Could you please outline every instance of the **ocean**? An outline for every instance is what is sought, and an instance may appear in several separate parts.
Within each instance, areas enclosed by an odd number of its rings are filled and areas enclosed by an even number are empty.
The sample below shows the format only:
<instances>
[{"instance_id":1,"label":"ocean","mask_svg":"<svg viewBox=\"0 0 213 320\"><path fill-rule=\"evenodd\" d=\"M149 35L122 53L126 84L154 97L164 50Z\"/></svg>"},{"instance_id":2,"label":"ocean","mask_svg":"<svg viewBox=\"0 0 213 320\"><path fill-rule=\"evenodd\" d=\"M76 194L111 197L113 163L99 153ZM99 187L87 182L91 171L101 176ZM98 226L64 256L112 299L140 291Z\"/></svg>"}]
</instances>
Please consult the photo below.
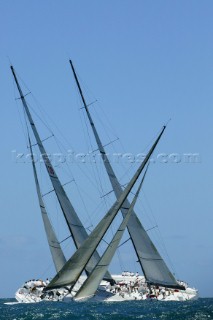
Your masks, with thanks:
<instances>
[{"instance_id":1,"label":"ocean","mask_svg":"<svg viewBox=\"0 0 213 320\"><path fill-rule=\"evenodd\" d=\"M109 303L103 302L85 302L81 303L77 302L66 303L62 302L45 302L34 304L22 304L6 305L5 302L16 301L11 299L0 299L0 319L9 320L50 320L56 319L65 320L76 320L80 319L89 320L119 320L136 319L151 320L155 319L166 320L202 320L213 319L213 298L201 298L196 301L180 302L139 301L131 301L119 303L113 302Z\"/></svg>"}]
</instances>

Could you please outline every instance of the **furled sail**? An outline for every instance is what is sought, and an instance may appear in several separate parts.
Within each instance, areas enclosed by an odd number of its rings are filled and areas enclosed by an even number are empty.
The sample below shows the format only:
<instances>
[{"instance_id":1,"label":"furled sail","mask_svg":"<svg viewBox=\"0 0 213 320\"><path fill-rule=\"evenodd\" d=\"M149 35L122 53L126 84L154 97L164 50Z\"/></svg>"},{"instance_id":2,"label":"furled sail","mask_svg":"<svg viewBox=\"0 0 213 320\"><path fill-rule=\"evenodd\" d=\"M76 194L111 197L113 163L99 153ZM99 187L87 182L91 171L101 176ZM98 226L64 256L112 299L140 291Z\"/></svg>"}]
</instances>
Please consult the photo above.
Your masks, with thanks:
<instances>
[{"instance_id":1,"label":"furled sail","mask_svg":"<svg viewBox=\"0 0 213 320\"><path fill-rule=\"evenodd\" d=\"M60 205L66 221L68 227L72 236L76 248L79 248L80 246L88 236L88 235L68 197L64 189L59 180L58 176L53 168L42 142L35 125L28 107L24 96L16 76L13 66L11 68L22 102L23 106L27 116L33 132L45 164L48 173L52 184ZM94 254L87 266L86 270L89 274L100 258L97 252L94 252ZM106 277L108 279L112 279L108 271Z\"/></svg>"},{"instance_id":2,"label":"furled sail","mask_svg":"<svg viewBox=\"0 0 213 320\"><path fill-rule=\"evenodd\" d=\"M32 161L33 170L36 187L39 203L40 208L46 234L50 250L55 267L56 271L59 272L66 262L66 259L64 255L54 230L49 219L42 196L39 183L35 164L30 137L28 136L29 143Z\"/></svg>"},{"instance_id":3,"label":"furled sail","mask_svg":"<svg viewBox=\"0 0 213 320\"><path fill-rule=\"evenodd\" d=\"M62 269L56 275L49 284L46 289L49 289L61 287L69 285L73 286L76 282L84 269L90 258L104 236L107 230L118 212L124 203L125 199L126 199L138 178L149 159L161 137L165 129L165 125L161 131L158 137L143 161L134 175L124 190L121 194L118 199L92 232L77 251L73 255L66 263Z\"/></svg>"},{"instance_id":4,"label":"furled sail","mask_svg":"<svg viewBox=\"0 0 213 320\"><path fill-rule=\"evenodd\" d=\"M145 230L135 212L133 211L127 226L130 237L141 267L147 282L151 284L162 285L168 287L177 288L175 287L181 288L180 287L175 278L160 255L152 241ZM74 76L75 80L83 102L84 107L86 112L97 144L107 173L116 197L118 199L123 190L117 178L108 158L95 126L88 108L73 65L70 59L70 63ZM123 206L124 207L129 207L129 202L127 198ZM121 208L121 211L124 217L126 215L126 211Z\"/></svg>"},{"instance_id":5,"label":"furled sail","mask_svg":"<svg viewBox=\"0 0 213 320\"><path fill-rule=\"evenodd\" d=\"M100 260L81 287L80 288L76 295L75 294L74 300L78 300L87 298L87 299L93 296L98 288L99 285L102 280L107 269L113 257L122 237L127 225L129 219L132 213L135 204L145 177L146 172L145 172L141 182L137 191L129 208L128 210L127 208L127 213L123 219L123 220L118 229L101 258Z\"/></svg>"}]
</instances>

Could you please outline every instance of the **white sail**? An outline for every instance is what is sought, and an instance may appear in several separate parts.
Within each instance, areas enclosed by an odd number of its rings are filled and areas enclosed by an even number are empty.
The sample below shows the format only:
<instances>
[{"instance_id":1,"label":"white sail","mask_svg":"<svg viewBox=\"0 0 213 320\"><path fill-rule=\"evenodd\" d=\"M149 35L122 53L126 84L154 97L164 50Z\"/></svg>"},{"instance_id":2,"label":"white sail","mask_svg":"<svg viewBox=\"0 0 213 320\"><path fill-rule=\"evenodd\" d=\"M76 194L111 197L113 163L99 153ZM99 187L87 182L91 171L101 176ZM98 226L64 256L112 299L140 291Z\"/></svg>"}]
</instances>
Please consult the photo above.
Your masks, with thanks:
<instances>
[{"instance_id":1,"label":"white sail","mask_svg":"<svg viewBox=\"0 0 213 320\"><path fill-rule=\"evenodd\" d=\"M66 262L66 259L64 255L54 230L49 219L41 193L40 187L39 183L35 164L34 159L30 137L28 136L29 143L32 161L33 170L36 187L39 203L40 208L44 226L49 246L56 271L59 272Z\"/></svg>"},{"instance_id":2,"label":"white sail","mask_svg":"<svg viewBox=\"0 0 213 320\"><path fill-rule=\"evenodd\" d=\"M161 285L169 287L174 287L180 288L180 287L172 273L170 271L165 262L162 258L152 241L145 230L135 212L133 211L127 226L130 237L141 267L147 282L151 284ZM123 190L120 184L110 163L93 121L88 108L81 89L74 67L70 59L70 64L84 105L92 130L101 155L107 173L117 200L121 194ZM128 199L126 199L123 207L129 207L130 205ZM125 209L121 208L121 211L124 217L126 214Z\"/></svg>"},{"instance_id":3,"label":"white sail","mask_svg":"<svg viewBox=\"0 0 213 320\"><path fill-rule=\"evenodd\" d=\"M68 227L72 236L76 248L79 248L80 246L88 236L88 235L76 212L69 199L63 187L60 182L55 170L54 170L43 145L33 120L22 91L17 79L13 66L11 68L22 102L23 106L27 116L42 156L48 173L52 184L60 205L66 221ZM94 254L87 266L86 270L89 274L100 258L97 252L94 252ZM112 279L108 271L106 277L108 279Z\"/></svg>"},{"instance_id":4,"label":"white sail","mask_svg":"<svg viewBox=\"0 0 213 320\"><path fill-rule=\"evenodd\" d=\"M162 135L165 129L165 125L161 131L158 137L145 158L139 167L135 174L126 187L118 199L100 222L81 246L66 263L62 269L51 281L47 288L48 289L61 287L69 285L74 285L78 279L80 275L84 269L90 258L104 236L107 230L118 212L123 204L138 178L149 159Z\"/></svg>"},{"instance_id":5,"label":"white sail","mask_svg":"<svg viewBox=\"0 0 213 320\"><path fill-rule=\"evenodd\" d=\"M145 176L146 172L145 173L137 191L131 204L123 220L118 229L101 258L100 260L81 287L80 288L76 295L75 294L74 300L78 300L88 298L93 296L98 288L99 285L103 278L105 273L108 268L111 261L119 244L125 230L128 222L131 215L138 196Z\"/></svg>"}]
</instances>

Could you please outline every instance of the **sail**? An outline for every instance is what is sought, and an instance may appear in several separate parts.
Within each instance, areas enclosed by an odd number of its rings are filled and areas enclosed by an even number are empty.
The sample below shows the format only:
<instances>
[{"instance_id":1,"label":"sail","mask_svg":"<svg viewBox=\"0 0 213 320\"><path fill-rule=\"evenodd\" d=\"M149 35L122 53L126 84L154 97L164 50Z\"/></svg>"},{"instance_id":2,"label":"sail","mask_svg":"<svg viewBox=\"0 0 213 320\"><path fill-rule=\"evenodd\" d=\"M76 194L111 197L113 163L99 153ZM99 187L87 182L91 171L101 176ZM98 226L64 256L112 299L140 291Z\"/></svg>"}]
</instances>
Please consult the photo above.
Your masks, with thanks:
<instances>
[{"instance_id":1,"label":"sail","mask_svg":"<svg viewBox=\"0 0 213 320\"><path fill-rule=\"evenodd\" d=\"M58 176L53 168L48 156L43 145L37 130L28 107L22 91L17 79L13 66L11 68L22 102L23 106L27 116L33 132L36 140L44 161L45 165L58 200L68 227L72 236L76 248L79 248L80 246L88 236L88 235L68 197L64 189L59 180ZM96 251L87 266L86 270L89 274L100 258ZM108 271L106 277L108 279L112 279Z\"/></svg>"},{"instance_id":2,"label":"sail","mask_svg":"<svg viewBox=\"0 0 213 320\"><path fill-rule=\"evenodd\" d=\"M139 262L147 282L151 284L162 285L168 287L179 287L179 286L175 278L172 274L147 233L141 223L134 210L128 222L127 228L134 248ZM114 192L117 200L121 194L123 190L120 184L110 163L93 121L84 97L73 65L70 59L70 63L74 76L75 80L83 102L84 107L88 117L93 133L101 155L107 173ZM123 206L124 207L129 207L130 205L127 198ZM126 215L126 211L121 208L121 211L124 217Z\"/></svg>"},{"instance_id":3,"label":"sail","mask_svg":"<svg viewBox=\"0 0 213 320\"><path fill-rule=\"evenodd\" d=\"M37 193L43 221L44 226L48 242L50 250L55 267L56 271L59 272L66 262L66 259L64 255L54 230L48 217L48 215L42 197L39 183L35 164L34 159L30 137L28 136L29 143L32 161L33 170L36 187Z\"/></svg>"},{"instance_id":4,"label":"sail","mask_svg":"<svg viewBox=\"0 0 213 320\"><path fill-rule=\"evenodd\" d=\"M78 300L88 298L94 295L99 285L102 280L105 273L113 257L122 237L132 212L135 204L142 185L146 172L145 173L141 182L132 202L129 208L126 215L115 234L100 260L81 287L80 288L76 295L75 294L74 300Z\"/></svg>"},{"instance_id":5,"label":"sail","mask_svg":"<svg viewBox=\"0 0 213 320\"><path fill-rule=\"evenodd\" d=\"M46 289L49 289L61 287L69 285L74 285L78 279L80 275L84 269L90 258L104 236L107 230L126 199L138 178L149 159L162 135L165 129L165 125L161 131L158 137L143 161L134 175L118 199L100 222L81 246L66 263L64 266L51 281Z\"/></svg>"}]
</instances>

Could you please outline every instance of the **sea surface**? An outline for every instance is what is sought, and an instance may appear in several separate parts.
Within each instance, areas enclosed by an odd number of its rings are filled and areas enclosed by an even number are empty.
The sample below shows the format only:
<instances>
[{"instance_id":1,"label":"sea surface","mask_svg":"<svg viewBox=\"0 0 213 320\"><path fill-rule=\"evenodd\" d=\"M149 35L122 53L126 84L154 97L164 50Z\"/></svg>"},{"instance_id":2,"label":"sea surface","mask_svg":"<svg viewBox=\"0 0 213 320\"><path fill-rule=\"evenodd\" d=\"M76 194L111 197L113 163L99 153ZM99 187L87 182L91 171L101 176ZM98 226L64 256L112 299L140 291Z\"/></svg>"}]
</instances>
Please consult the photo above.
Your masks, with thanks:
<instances>
[{"instance_id":1,"label":"sea surface","mask_svg":"<svg viewBox=\"0 0 213 320\"><path fill-rule=\"evenodd\" d=\"M61 302L45 302L34 304L22 304L6 305L5 302L11 302L16 300L10 299L0 299L0 320L31 320L62 319L70 320L74 319L95 320L103 320L107 319L112 320L140 319L145 320L160 319L167 320L171 319L180 320L202 320L213 319L213 298L201 298L196 301L180 302L139 301L125 302L114 302L109 303L103 302L98 302L94 303L88 302L73 302L69 303Z\"/></svg>"}]
</instances>

